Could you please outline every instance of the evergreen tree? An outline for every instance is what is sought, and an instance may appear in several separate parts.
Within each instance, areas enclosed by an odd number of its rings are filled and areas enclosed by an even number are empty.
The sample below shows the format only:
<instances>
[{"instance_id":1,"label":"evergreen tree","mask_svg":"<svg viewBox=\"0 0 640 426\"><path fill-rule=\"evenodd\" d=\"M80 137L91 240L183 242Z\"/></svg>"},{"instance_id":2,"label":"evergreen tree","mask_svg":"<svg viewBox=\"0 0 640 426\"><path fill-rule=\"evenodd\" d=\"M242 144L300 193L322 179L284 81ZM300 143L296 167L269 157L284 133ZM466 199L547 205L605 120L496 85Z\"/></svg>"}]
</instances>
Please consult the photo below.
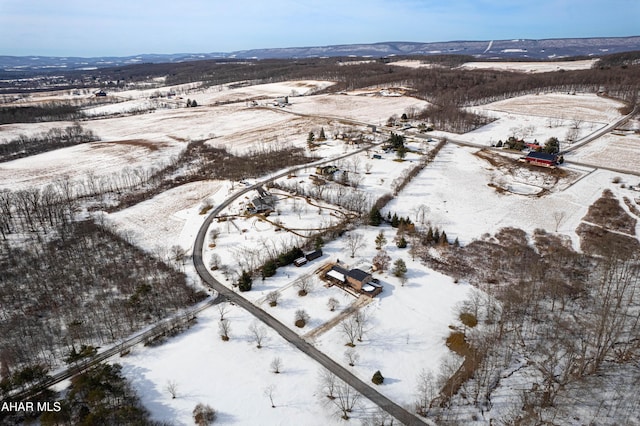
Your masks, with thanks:
<instances>
[{"instance_id":1,"label":"evergreen tree","mask_svg":"<svg viewBox=\"0 0 640 426\"><path fill-rule=\"evenodd\" d=\"M398 240L396 245L397 245L398 248L406 248L407 246L407 242L404 236L401 236L399 240Z\"/></svg>"},{"instance_id":2,"label":"evergreen tree","mask_svg":"<svg viewBox=\"0 0 640 426\"><path fill-rule=\"evenodd\" d=\"M458 237L456 237L456 238L453 245L456 247L459 247L460 245Z\"/></svg>"},{"instance_id":3,"label":"evergreen tree","mask_svg":"<svg viewBox=\"0 0 640 426\"><path fill-rule=\"evenodd\" d=\"M554 154L559 152L560 143L558 139L555 137L550 137L546 142L543 149L544 152L550 154Z\"/></svg>"},{"instance_id":4,"label":"evergreen tree","mask_svg":"<svg viewBox=\"0 0 640 426\"><path fill-rule=\"evenodd\" d=\"M372 378L372 382L377 385L379 385L383 383L384 382L384 378L379 370L375 372Z\"/></svg>"},{"instance_id":5,"label":"evergreen tree","mask_svg":"<svg viewBox=\"0 0 640 426\"><path fill-rule=\"evenodd\" d=\"M250 273L246 271L243 271L238 281L238 287L241 292L250 291L252 287L252 278Z\"/></svg>"},{"instance_id":6,"label":"evergreen tree","mask_svg":"<svg viewBox=\"0 0 640 426\"><path fill-rule=\"evenodd\" d=\"M311 145L312 144L313 144L315 140L315 136L313 132L309 132L307 140L307 143Z\"/></svg>"},{"instance_id":7,"label":"evergreen tree","mask_svg":"<svg viewBox=\"0 0 640 426\"><path fill-rule=\"evenodd\" d=\"M443 230L440 236L439 241L438 241L440 245L448 245L448 241L447 236L445 231Z\"/></svg>"},{"instance_id":8,"label":"evergreen tree","mask_svg":"<svg viewBox=\"0 0 640 426\"><path fill-rule=\"evenodd\" d=\"M383 218L378 208L374 206L374 207L371 208L369 215L369 224L373 226L379 226L382 222Z\"/></svg>"},{"instance_id":9,"label":"evergreen tree","mask_svg":"<svg viewBox=\"0 0 640 426\"><path fill-rule=\"evenodd\" d=\"M433 240L434 236L433 229L430 225L427 234L425 238L425 245L429 244L434 241Z\"/></svg>"},{"instance_id":10,"label":"evergreen tree","mask_svg":"<svg viewBox=\"0 0 640 426\"><path fill-rule=\"evenodd\" d=\"M326 140L325 131L324 133L324 128L321 128L321 129L318 139L320 141L324 141Z\"/></svg>"},{"instance_id":11,"label":"evergreen tree","mask_svg":"<svg viewBox=\"0 0 640 426\"><path fill-rule=\"evenodd\" d=\"M317 235L314 240L314 248L315 250L319 250L324 244L324 241L322 237L323 236Z\"/></svg>"},{"instance_id":12,"label":"evergreen tree","mask_svg":"<svg viewBox=\"0 0 640 426\"><path fill-rule=\"evenodd\" d=\"M191 105L191 107L197 107L198 105L196 100L194 100L196 99L192 100Z\"/></svg>"},{"instance_id":13,"label":"evergreen tree","mask_svg":"<svg viewBox=\"0 0 640 426\"><path fill-rule=\"evenodd\" d=\"M380 250L384 244L386 244L387 241L382 231L380 231L376 237L375 242L377 251L378 250Z\"/></svg>"},{"instance_id":14,"label":"evergreen tree","mask_svg":"<svg viewBox=\"0 0 640 426\"><path fill-rule=\"evenodd\" d=\"M396 213L395 212L391 220L391 225L393 228L397 228L400 222L400 221Z\"/></svg>"},{"instance_id":15,"label":"evergreen tree","mask_svg":"<svg viewBox=\"0 0 640 426\"><path fill-rule=\"evenodd\" d=\"M395 276L399 278L404 278L407 272L407 268L406 264L403 259L397 259L394 263L394 268L392 272L393 272L394 276Z\"/></svg>"},{"instance_id":16,"label":"evergreen tree","mask_svg":"<svg viewBox=\"0 0 640 426\"><path fill-rule=\"evenodd\" d=\"M268 277L274 276L276 274L277 268L277 262L274 260L268 260L263 264L262 269L262 276L263 280Z\"/></svg>"},{"instance_id":17,"label":"evergreen tree","mask_svg":"<svg viewBox=\"0 0 640 426\"><path fill-rule=\"evenodd\" d=\"M434 231L433 235L432 242L437 243L440 241L440 233L438 229L436 228Z\"/></svg>"}]
</instances>

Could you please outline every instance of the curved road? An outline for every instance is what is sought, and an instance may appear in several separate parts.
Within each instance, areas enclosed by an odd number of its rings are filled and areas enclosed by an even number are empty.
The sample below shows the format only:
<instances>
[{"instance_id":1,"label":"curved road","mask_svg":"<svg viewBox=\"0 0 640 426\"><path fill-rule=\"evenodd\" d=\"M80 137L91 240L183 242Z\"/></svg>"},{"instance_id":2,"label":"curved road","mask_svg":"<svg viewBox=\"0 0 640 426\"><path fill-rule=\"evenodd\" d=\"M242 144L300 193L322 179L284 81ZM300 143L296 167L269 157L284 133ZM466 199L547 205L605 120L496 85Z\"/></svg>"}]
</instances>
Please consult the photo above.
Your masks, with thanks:
<instances>
[{"instance_id":1,"label":"curved road","mask_svg":"<svg viewBox=\"0 0 640 426\"><path fill-rule=\"evenodd\" d=\"M273 329L286 340L313 359L393 417L405 425L421 425L425 424L419 417L406 410L380 393L354 375L348 370L320 351L278 320L217 280L211 275L203 260L203 247L208 229L215 217L237 198L263 184L294 171L300 170L310 166L304 165L292 169L246 188L236 193L212 210L205 220L198 233L193 247L193 259L196 270L203 281L222 296L244 309ZM324 160L316 164L328 163L368 149L367 147L330 160Z\"/></svg>"}]
</instances>

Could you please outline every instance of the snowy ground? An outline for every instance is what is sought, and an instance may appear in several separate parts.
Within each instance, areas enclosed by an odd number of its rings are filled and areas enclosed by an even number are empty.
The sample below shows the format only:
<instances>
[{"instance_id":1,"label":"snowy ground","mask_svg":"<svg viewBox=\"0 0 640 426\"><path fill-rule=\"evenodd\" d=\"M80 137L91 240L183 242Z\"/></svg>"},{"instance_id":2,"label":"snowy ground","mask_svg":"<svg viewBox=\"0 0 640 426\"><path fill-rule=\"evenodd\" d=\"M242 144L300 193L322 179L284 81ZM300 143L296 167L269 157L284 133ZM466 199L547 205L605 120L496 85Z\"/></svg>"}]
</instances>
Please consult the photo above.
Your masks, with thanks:
<instances>
[{"instance_id":1,"label":"snowy ground","mask_svg":"<svg viewBox=\"0 0 640 426\"><path fill-rule=\"evenodd\" d=\"M567 156L567 160L582 162L593 165L640 172L640 134L627 132L616 134L608 134L588 144Z\"/></svg>"},{"instance_id":2,"label":"snowy ground","mask_svg":"<svg viewBox=\"0 0 640 426\"><path fill-rule=\"evenodd\" d=\"M464 244L479 238L485 233L493 233L503 227L516 227L530 233L537 227L571 236L575 248L579 249L579 241L575 229L591 204L601 196L604 188L610 188L616 193L632 198L637 192L612 183L614 176L621 176L626 183L637 184L638 177L606 171L581 168L566 168L571 175L550 188L550 192L542 196L522 194L520 186L544 188L546 169L531 173L505 174L474 154L478 149L447 145L432 164L413 180L402 193L388 204L385 210L394 211L403 216L407 215L416 220L417 207L423 203L427 212L426 217L433 225L445 230L450 239L458 238ZM490 182L506 189L515 188L512 192L497 191Z\"/></svg>"},{"instance_id":3,"label":"snowy ground","mask_svg":"<svg viewBox=\"0 0 640 426\"><path fill-rule=\"evenodd\" d=\"M526 73L534 73L551 72L563 70L567 71L589 69L599 60L597 59L589 60L569 61L537 62L468 62L458 67L464 69L481 69L503 71L508 71ZM402 60L392 62L388 65L402 66L412 68L431 68L436 67L439 65L415 60Z\"/></svg>"},{"instance_id":4,"label":"snowy ground","mask_svg":"<svg viewBox=\"0 0 640 426\"><path fill-rule=\"evenodd\" d=\"M331 82L290 82L249 87L189 88L180 96L198 100L198 108L159 109L152 113L82 122L105 140L0 164L0 187L16 188L44 184L64 175L79 176L90 171L98 175L158 163L179 152L189 139L203 138L240 152L265 143L288 143L306 147L306 134L324 127L329 139L313 152L325 159L355 149L332 135L343 126L340 117L378 125L410 108L423 108L426 103L391 90L360 91L341 95L312 95ZM314 272L323 264L339 259L355 268L372 263L375 235L382 229L388 241L385 247L393 261L401 257L408 265L408 281L405 286L389 273L377 274L385 291L362 309L370 316L370 329L354 349L360 358L351 369L366 382L378 368L387 379L378 389L400 404L412 407L417 376L422 369L436 374L443 360L452 356L444 344L451 324L456 324L456 307L472 289L413 261L407 249L396 249L393 229L364 227L351 232L362 233L366 245L351 259L343 237L326 244L323 257L300 268L281 267L273 278L254 280L254 289L245 296L302 335L310 337L317 347L345 365L345 338L338 326L324 330L324 326L357 300L336 287L327 288ZM202 313L197 326L157 348L135 348L130 356L119 359L155 419L191 425L191 412L199 401L218 409L220 424L340 424L322 404L318 389L318 366L269 330L269 340L261 350L251 342L248 329L254 319L236 307L230 312L231 342L222 342L218 336L217 313L214 307ZM419 225L429 222L463 244L509 225L530 232L539 227L571 236L576 248L580 245L574 230L589 207L609 187L620 197L636 198L639 193L611 182L618 175L627 186L638 184L639 177L582 167L566 167L567 176L556 181L543 170L496 166L475 154L479 150L450 144L384 209L412 219ZM540 94L492 103L475 109L500 118L496 123L455 138L490 145L518 133L528 141L562 138L577 121L581 137L620 117L619 103L592 95ZM212 181L187 184L117 213L105 215L105 219L148 252L164 251L177 244L190 253L196 233L204 218L199 211L208 197L215 206L243 185ZM238 249L255 250L302 239L312 230L330 226L348 212L326 203L291 197L274 190L280 200L276 212L267 218L287 229L278 231L272 223L252 217L212 224L222 232L214 247L205 247L205 260L215 252L232 271L238 268ZM409 142L412 151L403 162L377 148L335 163L338 167L359 178L359 186L372 200L392 190L395 180L421 158L418 151L432 149L435 143ZM571 157L590 163L605 157L623 166L638 169L638 136L608 136L578 149ZM0 126L0 140L62 126L70 123L44 123ZM128 108L146 103L154 90L119 92L132 100L117 105ZM303 275L311 278L315 286L309 295L300 298L292 283ZM291 106L265 108L252 106L251 99L263 103L289 94ZM310 176L315 170L309 169L288 180L311 190ZM300 330L292 324L297 309L307 310L311 320ZM275 290L281 291L281 302L274 308L265 303L266 294ZM224 213L238 215L250 200L242 197ZM283 373L276 375L268 370L273 357L283 358ZM176 381L179 396L173 400L165 389L168 381ZM328 297L337 297L341 306L333 313L327 308ZM263 390L273 384L275 410ZM226 283L223 272L213 273ZM186 272L197 282L189 265ZM353 415L364 417L361 409Z\"/></svg>"},{"instance_id":5,"label":"snowy ground","mask_svg":"<svg viewBox=\"0 0 640 426\"><path fill-rule=\"evenodd\" d=\"M459 68L468 69L485 69L503 71L509 71L527 73L536 73L551 72L563 70L567 71L589 69L599 60L597 59L592 59L588 60L568 61L536 62L469 62L464 64Z\"/></svg>"},{"instance_id":6,"label":"snowy ground","mask_svg":"<svg viewBox=\"0 0 640 426\"><path fill-rule=\"evenodd\" d=\"M567 135L577 127L576 134L574 140L584 137L602 128L607 124L621 117L618 109L622 106L620 102L604 98L591 94L578 94L545 93L537 95L528 95L468 108L474 112L498 119L485 126L463 135L454 135L455 139L489 146L495 144L500 140L504 141L511 136L522 138L527 142L537 141L542 144L551 137L557 137L561 142L561 146L570 146L572 141L567 141Z\"/></svg>"}]
</instances>

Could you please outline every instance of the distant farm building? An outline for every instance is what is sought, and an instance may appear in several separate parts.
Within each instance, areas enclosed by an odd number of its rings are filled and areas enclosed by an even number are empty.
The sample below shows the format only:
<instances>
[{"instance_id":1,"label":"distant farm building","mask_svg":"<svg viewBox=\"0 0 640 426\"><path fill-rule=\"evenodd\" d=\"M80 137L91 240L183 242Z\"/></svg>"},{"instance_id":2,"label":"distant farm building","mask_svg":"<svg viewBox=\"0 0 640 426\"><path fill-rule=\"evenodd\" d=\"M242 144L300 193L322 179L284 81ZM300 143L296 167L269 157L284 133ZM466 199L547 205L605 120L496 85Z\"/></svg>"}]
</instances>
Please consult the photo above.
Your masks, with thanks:
<instances>
[{"instance_id":1,"label":"distant farm building","mask_svg":"<svg viewBox=\"0 0 640 426\"><path fill-rule=\"evenodd\" d=\"M539 144L534 142L535 143L526 143L525 146L531 150L534 151L540 151L542 148Z\"/></svg>"},{"instance_id":2,"label":"distant farm building","mask_svg":"<svg viewBox=\"0 0 640 426\"><path fill-rule=\"evenodd\" d=\"M274 100L274 106L284 107L289 104L288 96L283 96L285 97L279 97Z\"/></svg>"},{"instance_id":3,"label":"distant farm building","mask_svg":"<svg viewBox=\"0 0 640 426\"><path fill-rule=\"evenodd\" d=\"M533 165L547 167L555 167L558 163L558 156L555 154L550 154L542 152L530 151L527 156L522 159L523 161Z\"/></svg>"},{"instance_id":4,"label":"distant farm building","mask_svg":"<svg viewBox=\"0 0 640 426\"><path fill-rule=\"evenodd\" d=\"M349 270L338 265L333 265L330 270L325 273L325 278L334 284L344 288L347 287L359 293L373 297L382 292L382 286L373 278L371 274L359 269L351 269Z\"/></svg>"},{"instance_id":5,"label":"distant farm building","mask_svg":"<svg viewBox=\"0 0 640 426\"><path fill-rule=\"evenodd\" d=\"M101 91L95 92L95 96L98 97L102 97L107 96L107 93L103 90L99 90Z\"/></svg>"}]
</instances>

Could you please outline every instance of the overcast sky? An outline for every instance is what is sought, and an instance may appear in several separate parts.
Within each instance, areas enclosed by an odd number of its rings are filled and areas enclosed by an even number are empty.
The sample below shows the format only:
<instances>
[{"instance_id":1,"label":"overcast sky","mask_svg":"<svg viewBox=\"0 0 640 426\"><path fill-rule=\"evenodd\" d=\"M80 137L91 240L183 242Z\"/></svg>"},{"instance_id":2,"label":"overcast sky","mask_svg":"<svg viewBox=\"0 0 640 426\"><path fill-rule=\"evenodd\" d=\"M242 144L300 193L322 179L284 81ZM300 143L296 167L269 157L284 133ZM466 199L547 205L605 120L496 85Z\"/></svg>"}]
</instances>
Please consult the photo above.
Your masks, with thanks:
<instances>
[{"instance_id":1,"label":"overcast sky","mask_svg":"<svg viewBox=\"0 0 640 426\"><path fill-rule=\"evenodd\" d=\"M421 42L528 38L533 39L576 37L595 37L640 35L640 0L329 0L103 0L0 0L0 55L99 56L123 56L147 53L179 53L226 52L258 48L315 46L392 41L412 41Z\"/></svg>"}]
</instances>

